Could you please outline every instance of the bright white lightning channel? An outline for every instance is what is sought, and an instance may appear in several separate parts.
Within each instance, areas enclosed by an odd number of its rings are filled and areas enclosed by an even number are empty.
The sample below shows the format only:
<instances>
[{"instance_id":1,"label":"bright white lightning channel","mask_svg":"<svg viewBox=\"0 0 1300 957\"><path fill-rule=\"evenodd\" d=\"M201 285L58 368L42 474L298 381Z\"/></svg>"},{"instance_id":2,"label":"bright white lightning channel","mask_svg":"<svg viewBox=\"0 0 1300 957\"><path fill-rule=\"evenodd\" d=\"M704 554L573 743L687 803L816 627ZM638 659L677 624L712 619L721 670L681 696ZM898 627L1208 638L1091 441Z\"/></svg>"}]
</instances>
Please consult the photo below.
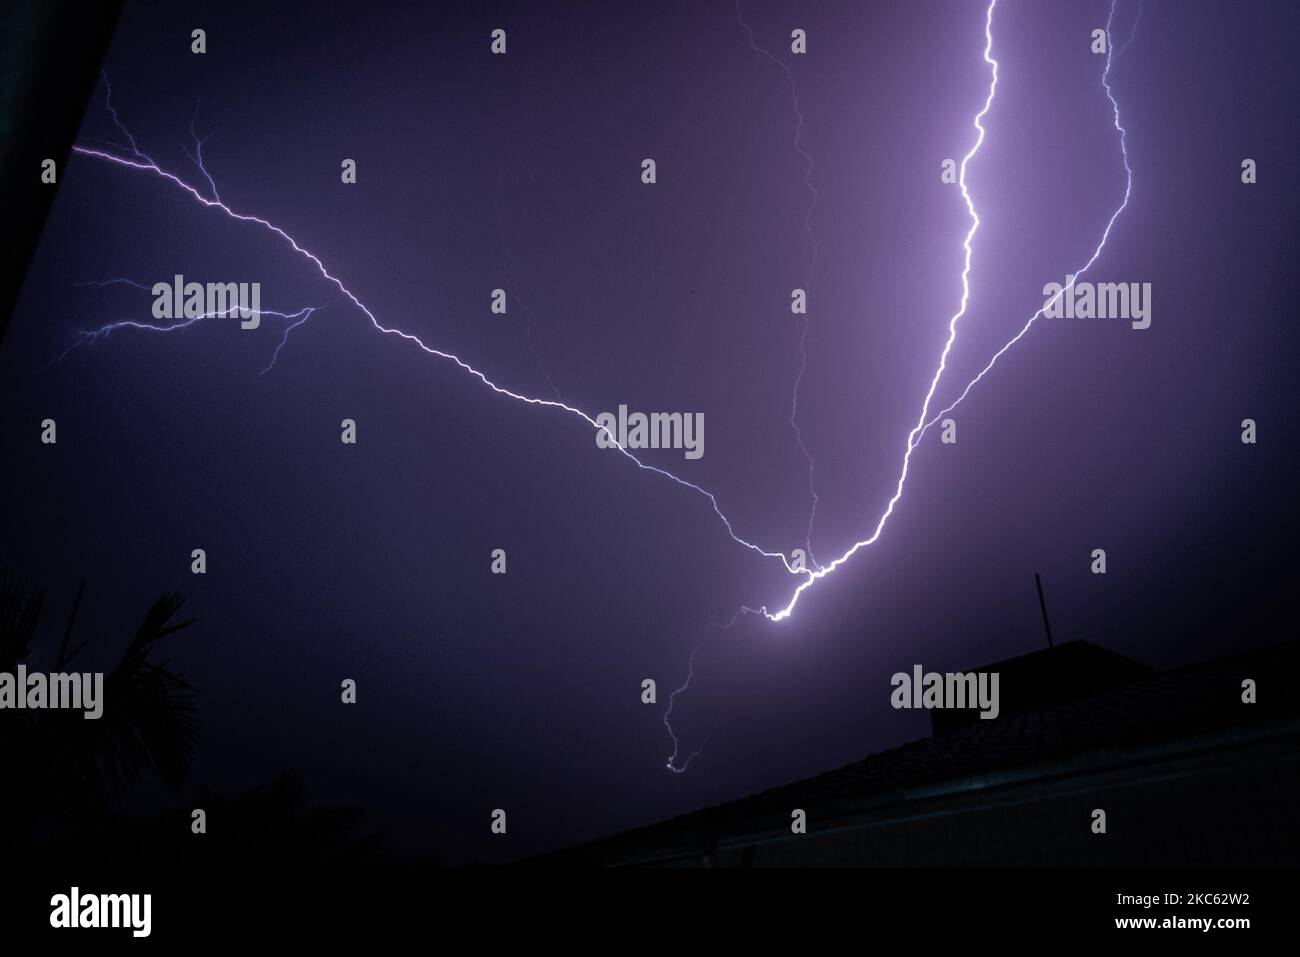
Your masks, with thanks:
<instances>
[{"instance_id":1,"label":"bright white lightning channel","mask_svg":"<svg viewBox=\"0 0 1300 957\"><path fill-rule=\"evenodd\" d=\"M958 182L972 223L963 243L962 295L959 308L949 321L949 334L915 426L909 433L901 470L894 492L870 536L854 544L836 560L814 571L807 571L805 580L797 587L787 604L773 612L766 608L744 610L759 613L773 621L782 621L790 616L803 593L817 581L827 576L860 550L873 544L881 534L903 492L913 451L926 431L959 405L1002 356L1024 337L1039 317L1097 261L1104 247L1114 224L1129 202L1133 176L1127 153L1126 132L1120 121L1119 108L1110 85L1110 73L1117 54L1111 45L1110 35L1118 0L1112 0L1107 22L1107 58L1101 81L1112 107L1114 127L1120 133L1120 146L1126 177L1124 196L1107 223L1100 240L1087 262L1073 273L1057 296L1034 313L1015 336L999 349L988 363L965 387L956 400L932 418L927 418L930 406L956 336L957 323L966 313L969 302L972 241L981 223L966 184L967 166L985 140L985 130L981 122L993 105L998 81L998 62L992 55L992 22L997 0L991 0L986 12L984 60L990 65L991 77L989 91L983 107L972 121L978 132L975 144L961 161ZM1131 35L1119 52L1123 52L1132 41Z\"/></svg>"},{"instance_id":2,"label":"bright white lightning channel","mask_svg":"<svg viewBox=\"0 0 1300 957\"><path fill-rule=\"evenodd\" d=\"M971 244L981 222L966 185L966 167L983 143L985 132L981 122L991 108L996 93L999 63L992 56L992 19L997 0L991 0L986 12L984 60L990 65L990 88L983 107L972 121L977 130L976 142L961 163L959 181L962 195L972 222L963 244L965 256L962 274L962 295L959 308L949 321L949 334L916 424L909 434L900 475L894 492L870 537L859 542L830 564L805 573L807 577L784 607L772 612L765 608L742 607L723 628L730 628L741 614L760 614L772 621L780 621L790 617L801 595L817 581L827 576L861 549L870 545L878 539L902 494L912 453L925 433L964 400L973 388L993 367L999 358L1018 342L1055 299L1033 314L1016 335L999 349L985 367L968 383L954 402L928 420L926 416L955 338L957 321L965 314L970 297ZM1126 148L1126 131L1120 122L1119 109L1109 82L1113 62L1132 43L1141 14L1141 3L1130 36L1117 53L1111 45L1111 31L1118 0L1112 0L1107 23L1107 60L1101 81L1112 107L1114 125L1120 136L1120 146L1126 177L1124 198L1110 218L1099 242L1088 261L1070 277L1057 298L1094 264L1101 252L1117 219L1127 206L1131 193L1133 175ZM705 745L694 750L680 766L675 763L681 746L670 720L677 698L689 688L694 678L694 663L701 644L691 653L686 680L671 695L662 721L673 743L673 752L667 760L667 769L682 774Z\"/></svg>"},{"instance_id":3,"label":"bright white lightning channel","mask_svg":"<svg viewBox=\"0 0 1300 957\"><path fill-rule=\"evenodd\" d=\"M909 434L900 474L893 494L870 536L857 542L839 557L818 569L806 571L807 577L796 589L786 605L772 613L765 607L757 610L772 621L782 621L790 616L802 594L816 582L832 573L861 549L869 546L877 540L902 495L916 441L926 424L930 404L946 366L947 359L956 337L957 324L967 311L970 295L970 277L972 252L972 241L980 226L980 220L967 186L966 176L969 163L984 142L986 132L982 121L989 111L995 98L998 78L998 63L992 56L992 19L997 0L991 0L986 13L983 59L990 67L990 87L983 106L974 118L973 124L977 132L975 143L962 159L959 169L958 184L972 222L963 242L964 262L961 276L962 292L959 308L948 321L948 334L939 362L924 399L918 421Z\"/></svg>"}]
</instances>

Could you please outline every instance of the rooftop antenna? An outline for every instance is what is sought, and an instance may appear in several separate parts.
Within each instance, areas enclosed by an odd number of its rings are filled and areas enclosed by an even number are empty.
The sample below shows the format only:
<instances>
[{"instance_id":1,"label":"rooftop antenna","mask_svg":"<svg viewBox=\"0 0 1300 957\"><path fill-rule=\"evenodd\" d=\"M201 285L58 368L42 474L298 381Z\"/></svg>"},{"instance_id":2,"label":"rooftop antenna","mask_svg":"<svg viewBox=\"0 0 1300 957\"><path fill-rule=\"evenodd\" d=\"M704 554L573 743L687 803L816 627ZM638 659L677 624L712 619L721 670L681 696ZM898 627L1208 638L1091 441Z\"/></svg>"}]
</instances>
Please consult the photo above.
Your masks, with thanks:
<instances>
[{"instance_id":1,"label":"rooftop antenna","mask_svg":"<svg viewBox=\"0 0 1300 957\"><path fill-rule=\"evenodd\" d=\"M1038 573L1035 573L1035 578L1039 600L1049 648L1054 647L1051 634L1050 624L1047 611L1040 577Z\"/></svg>"}]
</instances>

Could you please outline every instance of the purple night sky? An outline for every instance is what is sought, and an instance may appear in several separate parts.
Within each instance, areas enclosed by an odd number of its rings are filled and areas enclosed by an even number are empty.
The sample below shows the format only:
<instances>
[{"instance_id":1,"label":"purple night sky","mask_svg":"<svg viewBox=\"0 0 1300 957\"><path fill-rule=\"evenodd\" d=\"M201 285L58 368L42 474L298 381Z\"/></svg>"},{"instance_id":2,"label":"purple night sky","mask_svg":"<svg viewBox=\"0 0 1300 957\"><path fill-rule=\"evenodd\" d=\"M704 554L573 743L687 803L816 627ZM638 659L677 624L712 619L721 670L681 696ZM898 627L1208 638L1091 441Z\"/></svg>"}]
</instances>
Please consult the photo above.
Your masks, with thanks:
<instances>
[{"instance_id":1,"label":"purple night sky","mask_svg":"<svg viewBox=\"0 0 1300 957\"><path fill-rule=\"evenodd\" d=\"M1133 192L1088 280L1152 283L1152 326L1139 332L1120 320L1041 319L955 410L957 444L928 431L912 456L906 488L879 540L806 592L788 621L734 614L741 605L783 607L800 579L732 541L705 497L595 445L593 428L565 410L518 403L371 321L280 237L205 207L161 177L81 154L71 158L0 356L0 449L15 485L0 518L0 556L65 602L85 577L84 621L125 634L159 590L182 589L198 622L170 658L199 691L203 735L190 788L237 792L296 767L318 800L362 804L403 851L453 862L503 860L636 826L826 770L928 733L927 715L889 707L889 676L898 670L971 668L1043 645L1033 573L1041 572L1057 639L1082 638L1163 668L1279 641L1270 620L1294 621L1296 304L1296 6L1143 0L1135 34L1109 75L1126 133ZM870 534L895 489L905 447L961 299L966 206L939 166L970 151L989 84L982 2L742 3L754 40L791 71L803 128L782 66L754 50L730 0L674 3L406 4L403 12L292 14L271 3L129 3L105 63L114 106L144 153L204 192L208 184L189 157L191 116L223 202L283 227L384 323L462 359L506 389L583 409L704 412L705 456L658 450L638 456L712 492L739 536L774 552L802 546L809 518L808 466L788 420L804 325L789 309L792 288L808 287L809 315L798 419L819 499L811 546L825 562ZM1087 262L1125 191L1125 165L1090 31L1106 24L1110 3L999 0L991 25L999 86L965 179L982 223L972 243L969 301L930 410L947 406L1043 303L1042 287ZM285 322L267 315L253 332L221 319L168 334L122 328L59 356L85 332L122 319L150 321L150 293L100 280L169 281L177 272L197 281L260 281L263 309L322 308L295 330L266 374ZM685 756L708 741L684 774L669 773L664 710L696 647L695 678L671 715ZM126 156L100 85L77 142ZM1139 0L1119 0L1112 29L1118 46L1133 30ZM511 814L508 842L492 838L487 817L498 806ZM37 443L42 418L58 420L58 446ZM339 443L341 419L358 421L358 445ZM339 703L340 680L358 681L357 706ZM491 575L489 552L507 549L508 575ZM205 547L209 573L191 576L189 553ZM508 315L488 310L495 287L508 288ZM488 51L495 27L508 30L508 55ZM807 30L808 54L789 53L793 28ZM192 28L207 30L208 53L190 54ZM1089 573L1095 547L1107 549L1108 574ZM642 679L657 680L658 704L640 703ZM1259 422L1258 445L1239 441L1246 417ZM342 159L357 160L357 184L340 183ZM1242 159L1258 162L1259 183L1241 183ZM658 183L640 182L644 157L656 159Z\"/></svg>"}]
</instances>

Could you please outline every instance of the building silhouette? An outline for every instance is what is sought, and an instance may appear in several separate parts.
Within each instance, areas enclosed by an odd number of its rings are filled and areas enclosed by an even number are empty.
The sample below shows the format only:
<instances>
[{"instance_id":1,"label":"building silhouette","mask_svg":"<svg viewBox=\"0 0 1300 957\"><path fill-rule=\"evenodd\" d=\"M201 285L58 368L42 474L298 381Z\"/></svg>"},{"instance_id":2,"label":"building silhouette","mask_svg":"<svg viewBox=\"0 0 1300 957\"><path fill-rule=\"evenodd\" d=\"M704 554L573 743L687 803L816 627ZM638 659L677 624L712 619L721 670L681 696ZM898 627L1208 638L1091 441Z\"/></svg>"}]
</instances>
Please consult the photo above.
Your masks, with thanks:
<instances>
[{"instance_id":1,"label":"building silhouette","mask_svg":"<svg viewBox=\"0 0 1300 957\"><path fill-rule=\"evenodd\" d=\"M1300 709L1294 688L1300 657L1300 641L1162 673L1083 641L1075 641L976 669L1000 672L1001 714L995 720L979 720L976 712L932 712L933 735L877 754L825 774L526 861L528 865L690 867L830 866L1101 866L1294 865L1300 862L1296 809L1300 788ZM806 812L807 833L792 833L792 811ZM1257 703L1244 702L1243 681L1255 682ZM1094 811L1105 811L1106 833L1094 833Z\"/></svg>"}]
</instances>

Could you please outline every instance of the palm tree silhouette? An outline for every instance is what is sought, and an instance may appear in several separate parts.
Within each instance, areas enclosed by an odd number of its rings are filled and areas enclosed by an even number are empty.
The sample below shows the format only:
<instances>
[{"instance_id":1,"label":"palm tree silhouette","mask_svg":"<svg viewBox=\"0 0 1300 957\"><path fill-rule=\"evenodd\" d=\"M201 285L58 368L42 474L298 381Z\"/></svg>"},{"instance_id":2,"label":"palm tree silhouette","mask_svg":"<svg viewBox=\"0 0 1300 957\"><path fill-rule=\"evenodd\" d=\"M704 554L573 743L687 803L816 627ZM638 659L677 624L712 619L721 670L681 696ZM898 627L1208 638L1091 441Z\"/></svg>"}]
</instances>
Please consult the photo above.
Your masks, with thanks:
<instances>
[{"instance_id":1,"label":"palm tree silhouette","mask_svg":"<svg viewBox=\"0 0 1300 957\"><path fill-rule=\"evenodd\" d=\"M86 721L81 710L0 710L0 754L8 765L28 772L0 788L0 820L20 843L40 844L63 860L75 858L83 864L98 862L230 868L257 858L262 864L290 866L379 864L388 854L382 834L361 829L366 813L357 807L309 806L306 789L296 774L286 771L269 784L231 799L205 789L195 800L219 825L222 839L191 842L181 836L190 834L190 809L182 806L149 819L119 812L119 798L153 778L178 795L188 776L198 739L197 692L183 677L153 659L162 640L195 624L195 620L176 621L185 599L177 592L165 592L152 604L113 670L104 675L102 717ZM0 670L15 673L17 665L40 655L39 628L45 603L43 591L0 567ZM65 672L89 642L68 650L85 586L81 583L50 671Z\"/></svg>"},{"instance_id":2,"label":"palm tree silhouette","mask_svg":"<svg viewBox=\"0 0 1300 957\"><path fill-rule=\"evenodd\" d=\"M0 713L0 752L31 772L20 787L0 789L0 808L8 819L33 827L50 818L66 818L102 811L126 788L137 786L152 774L174 791L179 791L188 774L198 736L197 705L194 688L179 675L151 658L161 640L192 625L195 620L174 621L185 600L179 593L165 592L153 603L115 667L104 676L102 716L96 720L85 720L82 712L65 710L7 710ZM0 670L12 673L39 651L38 629L44 608L44 590L27 584L9 569L0 569ZM51 672L65 672L85 646L85 641L69 654L68 647L85 583L79 591Z\"/></svg>"}]
</instances>

